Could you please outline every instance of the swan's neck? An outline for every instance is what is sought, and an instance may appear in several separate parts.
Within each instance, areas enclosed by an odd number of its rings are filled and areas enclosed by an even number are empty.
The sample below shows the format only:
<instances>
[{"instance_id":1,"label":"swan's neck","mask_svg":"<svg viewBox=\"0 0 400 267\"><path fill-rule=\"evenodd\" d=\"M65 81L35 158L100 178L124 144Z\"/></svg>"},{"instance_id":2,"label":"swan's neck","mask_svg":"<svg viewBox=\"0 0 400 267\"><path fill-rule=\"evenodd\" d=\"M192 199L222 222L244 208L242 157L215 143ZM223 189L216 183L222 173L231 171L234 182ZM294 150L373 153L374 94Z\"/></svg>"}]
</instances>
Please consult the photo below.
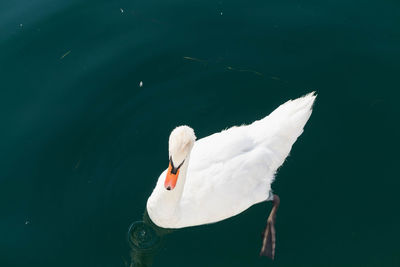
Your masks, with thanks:
<instances>
[{"instance_id":1,"label":"swan's neck","mask_svg":"<svg viewBox=\"0 0 400 267\"><path fill-rule=\"evenodd\" d=\"M184 164L181 166L176 186L173 190L168 190L164 187L164 183L166 176L166 171L160 176L155 189L149 199L147 204L147 208L149 215L153 222L162 227L167 228L172 228L180 218L180 204L184 190L185 185L186 181L187 171L189 165L190 155L188 155L185 160Z\"/></svg>"}]
</instances>

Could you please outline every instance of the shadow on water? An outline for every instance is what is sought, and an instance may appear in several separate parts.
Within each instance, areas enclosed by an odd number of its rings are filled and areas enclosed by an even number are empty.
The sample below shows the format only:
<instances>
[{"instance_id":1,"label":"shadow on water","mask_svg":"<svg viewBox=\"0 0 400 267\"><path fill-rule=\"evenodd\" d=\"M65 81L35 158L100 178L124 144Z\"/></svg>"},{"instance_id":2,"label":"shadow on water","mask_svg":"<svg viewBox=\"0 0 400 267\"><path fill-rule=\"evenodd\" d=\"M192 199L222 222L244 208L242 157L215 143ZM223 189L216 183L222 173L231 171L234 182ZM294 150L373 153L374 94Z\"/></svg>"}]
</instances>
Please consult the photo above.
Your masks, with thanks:
<instances>
[{"instance_id":1,"label":"shadow on water","mask_svg":"<svg viewBox=\"0 0 400 267\"><path fill-rule=\"evenodd\" d=\"M127 235L127 240L130 247L130 262L129 267L148 267L152 266L154 258L160 249L162 245L164 236L169 233L173 232L175 230L161 228L155 225L151 220L148 215L146 210L143 217L143 221L137 221L132 223L129 228Z\"/></svg>"}]
</instances>

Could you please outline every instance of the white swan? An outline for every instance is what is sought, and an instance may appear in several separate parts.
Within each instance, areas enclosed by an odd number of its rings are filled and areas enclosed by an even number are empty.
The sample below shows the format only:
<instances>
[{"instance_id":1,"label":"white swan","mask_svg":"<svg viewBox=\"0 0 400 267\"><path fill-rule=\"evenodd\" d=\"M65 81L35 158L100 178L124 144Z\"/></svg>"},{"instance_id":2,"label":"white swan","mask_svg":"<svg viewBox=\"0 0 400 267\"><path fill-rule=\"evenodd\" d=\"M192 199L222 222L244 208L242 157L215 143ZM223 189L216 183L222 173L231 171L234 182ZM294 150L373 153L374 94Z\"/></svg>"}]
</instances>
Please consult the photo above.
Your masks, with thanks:
<instances>
[{"instance_id":1,"label":"white swan","mask_svg":"<svg viewBox=\"0 0 400 267\"><path fill-rule=\"evenodd\" d=\"M292 146L301 133L312 112L312 106L316 97L313 92L300 98L286 102L280 106L268 116L249 125L231 128L196 141L194 130L187 126L181 126L174 129L171 133L169 140L169 167L159 177L155 188L147 202L148 215L156 225L165 228L179 228L217 222L238 214L255 204L267 200L272 200L271 187L276 172L290 152Z\"/></svg>"}]
</instances>

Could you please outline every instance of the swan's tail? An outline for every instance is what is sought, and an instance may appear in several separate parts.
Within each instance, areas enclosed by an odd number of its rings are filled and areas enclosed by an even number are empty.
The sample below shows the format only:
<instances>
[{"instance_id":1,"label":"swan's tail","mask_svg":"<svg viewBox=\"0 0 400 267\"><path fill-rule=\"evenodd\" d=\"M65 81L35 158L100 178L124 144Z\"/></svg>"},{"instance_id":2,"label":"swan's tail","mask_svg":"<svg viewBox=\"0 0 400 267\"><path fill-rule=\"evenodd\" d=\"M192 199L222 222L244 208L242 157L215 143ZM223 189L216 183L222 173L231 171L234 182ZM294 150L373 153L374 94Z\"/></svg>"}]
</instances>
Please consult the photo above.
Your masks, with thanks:
<instances>
[{"instance_id":1,"label":"swan's tail","mask_svg":"<svg viewBox=\"0 0 400 267\"><path fill-rule=\"evenodd\" d=\"M270 164L270 168L275 171L279 166L283 164L284 160L288 156L293 144L302 133L304 127L311 115L313 104L316 98L315 92L312 92L304 96L294 100L290 100L280 106L276 109L268 116L258 122L253 126L258 128L256 132L259 133L255 137L256 141L262 143L271 153L272 161Z\"/></svg>"},{"instance_id":2,"label":"swan's tail","mask_svg":"<svg viewBox=\"0 0 400 267\"><path fill-rule=\"evenodd\" d=\"M280 120L286 124L288 124L284 126L289 130L288 137L294 138L294 141L302 134L304 126L310 117L311 116L313 104L316 98L315 91L294 100L290 100L280 106L271 113L266 119L270 117L273 119Z\"/></svg>"}]
</instances>

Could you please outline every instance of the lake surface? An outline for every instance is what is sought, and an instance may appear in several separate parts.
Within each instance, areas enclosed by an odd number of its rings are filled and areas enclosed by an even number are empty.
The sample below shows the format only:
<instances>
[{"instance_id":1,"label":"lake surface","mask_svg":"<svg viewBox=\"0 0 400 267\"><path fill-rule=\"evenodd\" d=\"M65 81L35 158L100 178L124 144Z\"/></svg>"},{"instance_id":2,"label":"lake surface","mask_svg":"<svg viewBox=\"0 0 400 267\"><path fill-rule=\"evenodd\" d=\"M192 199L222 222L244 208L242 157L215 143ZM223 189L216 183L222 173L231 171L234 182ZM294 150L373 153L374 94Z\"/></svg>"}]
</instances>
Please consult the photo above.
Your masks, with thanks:
<instances>
[{"instance_id":1,"label":"lake surface","mask_svg":"<svg viewBox=\"0 0 400 267\"><path fill-rule=\"evenodd\" d=\"M131 223L142 219L146 203L159 175L168 165L168 136L175 126L186 124L194 128L197 137L201 138L231 126L250 123L267 115L282 103L315 90L318 94L312 117L277 176L273 189L282 198L277 217L277 245L275 262L258 256L261 245L261 234L272 203L258 204L239 215L216 224L183 229L167 235L161 248L154 257L154 266L400 266L400 232L398 156L399 140L400 1L305 1L299 0L255 1L135 1L17 0L0 2L0 266L124 266L131 261L126 236Z\"/></svg>"}]
</instances>

